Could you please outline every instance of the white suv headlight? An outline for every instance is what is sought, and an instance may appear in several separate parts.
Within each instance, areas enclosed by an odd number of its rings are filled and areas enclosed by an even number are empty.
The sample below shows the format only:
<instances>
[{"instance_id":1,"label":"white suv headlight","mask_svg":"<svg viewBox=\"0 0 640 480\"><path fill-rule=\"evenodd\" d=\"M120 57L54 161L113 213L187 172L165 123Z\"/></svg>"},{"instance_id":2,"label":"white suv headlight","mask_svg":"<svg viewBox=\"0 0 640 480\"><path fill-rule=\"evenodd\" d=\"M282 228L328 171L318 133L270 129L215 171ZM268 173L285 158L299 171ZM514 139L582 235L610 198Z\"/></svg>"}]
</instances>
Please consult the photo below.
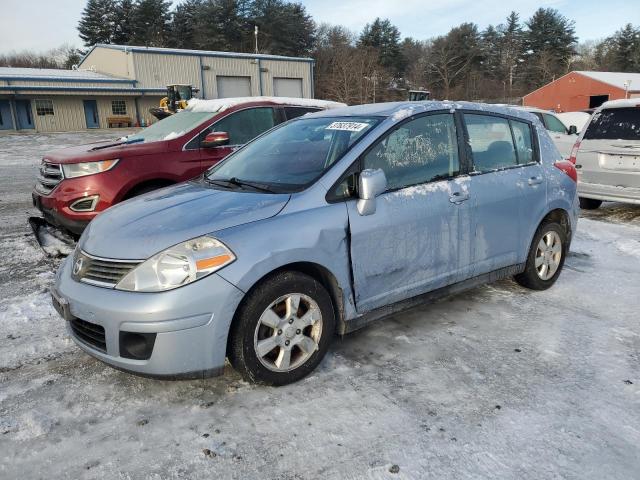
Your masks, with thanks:
<instances>
[{"instance_id":1,"label":"white suv headlight","mask_svg":"<svg viewBox=\"0 0 640 480\"><path fill-rule=\"evenodd\" d=\"M221 242L208 236L202 236L171 247L151 257L133 269L116 285L115 289L142 292L156 292L170 290L190 283L206 276L233 262L236 258L232 251Z\"/></svg>"},{"instance_id":2,"label":"white suv headlight","mask_svg":"<svg viewBox=\"0 0 640 480\"><path fill-rule=\"evenodd\" d=\"M71 164L63 164L62 166L65 178L72 178L101 173L109 170L115 166L118 162L118 159L113 159L109 160L92 162L86 162Z\"/></svg>"}]
</instances>

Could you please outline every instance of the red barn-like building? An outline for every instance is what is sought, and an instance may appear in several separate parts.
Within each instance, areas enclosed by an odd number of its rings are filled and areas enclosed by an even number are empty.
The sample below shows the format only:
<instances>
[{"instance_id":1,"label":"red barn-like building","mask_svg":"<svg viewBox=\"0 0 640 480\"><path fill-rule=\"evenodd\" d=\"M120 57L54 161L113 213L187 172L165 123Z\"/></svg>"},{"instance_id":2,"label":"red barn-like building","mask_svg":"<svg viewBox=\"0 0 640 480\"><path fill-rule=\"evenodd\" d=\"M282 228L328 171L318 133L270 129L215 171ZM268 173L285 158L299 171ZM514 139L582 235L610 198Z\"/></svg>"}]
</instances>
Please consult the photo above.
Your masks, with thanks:
<instances>
[{"instance_id":1,"label":"red barn-like building","mask_svg":"<svg viewBox=\"0 0 640 480\"><path fill-rule=\"evenodd\" d=\"M573 71L545 85L523 97L523 105L559 112L579 111L597 107L606 101L611 100L629 98L640 98L640 73L607 72L587 71Z\"/></svg>"}]
</instances>

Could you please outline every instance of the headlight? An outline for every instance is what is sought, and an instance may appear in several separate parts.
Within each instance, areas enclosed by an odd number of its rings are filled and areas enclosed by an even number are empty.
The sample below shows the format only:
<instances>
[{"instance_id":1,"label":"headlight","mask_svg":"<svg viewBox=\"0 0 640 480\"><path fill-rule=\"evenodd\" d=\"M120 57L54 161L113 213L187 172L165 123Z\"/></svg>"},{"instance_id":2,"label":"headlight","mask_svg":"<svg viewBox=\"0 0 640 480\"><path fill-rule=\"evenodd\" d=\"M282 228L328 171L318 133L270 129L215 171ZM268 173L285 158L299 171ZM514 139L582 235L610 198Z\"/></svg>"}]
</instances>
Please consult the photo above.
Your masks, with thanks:
<instances>
[{"instance_id":1,"label":"headlight","mask_svg":"<svg viewBox=\"0 0 640 480\"><path fill-rule=\"evenodd\" d=\"M92 162L87 162L72 164L63 164L62 166L65 178L72 178L101 173L109 170L115 166L118 162L118 159L113 159L109 160Z\"/></svg>"},{"instance_id":2,"label":"headlight","mask_svg":"<svg viewBox=\"0 0 640 480\"><path fill-rule=\"evenodd\" d=\"M114 288L121 290L144 292L157 292L173 289L200 279L216 271L233 262L236 258L232 251L219 241L211 237L203 236L174 246L153 256L133 269Z\"/></svg>"}]
</instances>

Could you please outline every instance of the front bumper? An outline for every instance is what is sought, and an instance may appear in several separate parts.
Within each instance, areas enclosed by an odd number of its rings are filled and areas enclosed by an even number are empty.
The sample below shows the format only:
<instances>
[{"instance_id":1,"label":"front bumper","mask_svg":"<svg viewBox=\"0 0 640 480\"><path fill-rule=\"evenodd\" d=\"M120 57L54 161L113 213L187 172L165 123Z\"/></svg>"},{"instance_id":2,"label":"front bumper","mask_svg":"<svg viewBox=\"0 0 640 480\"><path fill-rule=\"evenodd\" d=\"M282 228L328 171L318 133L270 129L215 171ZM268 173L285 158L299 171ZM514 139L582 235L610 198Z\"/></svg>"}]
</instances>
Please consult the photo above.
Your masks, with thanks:
<instances>
[{"instance_id":1,"label":"front bumper","mask_svg":"<svg viewBox=\"0 0 640 480\"><path fill-rule=\"evenodd\" d=\"M578 184L578 195L581 197L607 201L612 201L636 204L640 204L640 188L622 187L600 184L587 183L579 181Z\"/></svg>"},{"instance_id":2,"label":"front bumper","mask_svg":"<svg viewBox=\"0 0 640 480\"><path fill-rule=\"evenodd\" d=\"M70 316L104 328L106 351L101 351L83 340L73 332L68 321L67 328L74 341L86 352L98 359L118 369L152 377L190 378L215 375L221 372L224 366L228 331L235 312L244 293L215 273L194 283L167 292L151 293L128 292L94 286L75 281L71 277L71 255L61 266L57 274L53 294L67 303ZM137 360L121 356L119 341L121 331L157 334L151 355L147 360Z\"/></svg>"},{"instance_id":3,"label":"front bumper","mask_svg":"<svg viewBox=\"0 0 640 480\"><path fill-rule=\"evenodd\" d=\"M71 232L76 235L80 235L86 227L90 221L97 214L94 212L89 212L89 215L85 214L82 216L86 218L71 218L65 214L59 209L55 198L45 196L33 189L32 196L33 206L37 208L42 214L46 222L54 226L62 228Z\"/></svg>"}]
</instances>

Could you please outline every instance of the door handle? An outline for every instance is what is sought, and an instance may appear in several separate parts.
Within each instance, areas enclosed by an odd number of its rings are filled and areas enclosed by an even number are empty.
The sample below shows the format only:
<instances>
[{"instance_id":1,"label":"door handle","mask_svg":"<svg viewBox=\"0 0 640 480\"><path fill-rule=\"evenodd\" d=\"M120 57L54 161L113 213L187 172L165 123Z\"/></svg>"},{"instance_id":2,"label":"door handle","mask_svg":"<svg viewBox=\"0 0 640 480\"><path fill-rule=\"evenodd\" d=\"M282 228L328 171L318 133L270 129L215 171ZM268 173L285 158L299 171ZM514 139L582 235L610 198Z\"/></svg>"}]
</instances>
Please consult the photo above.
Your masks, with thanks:
<instances>
[{"instance_id":1,"label":"door handle","mask_svg":"<svg viewBox=\"0 0 640 480\"><path fill-rule=\"evenodd\" d=\"M451 203L458 204L462 203L464 201L468 200L470 197L469 193L465 192L457 191L459 192L454 192L450 194L449 200Z\"/></svg>"},{"instance_id":2,"label":"door handle","mask_svg":"<svg viewBox=\"0 0 640 480\"><path fill-rule=\"evenodd\" d=\"M528 184L531 185L537 185L542 183L543 182L543 178L538 176L536 176L528 179Z\"/></svg>"}]
</instances>

